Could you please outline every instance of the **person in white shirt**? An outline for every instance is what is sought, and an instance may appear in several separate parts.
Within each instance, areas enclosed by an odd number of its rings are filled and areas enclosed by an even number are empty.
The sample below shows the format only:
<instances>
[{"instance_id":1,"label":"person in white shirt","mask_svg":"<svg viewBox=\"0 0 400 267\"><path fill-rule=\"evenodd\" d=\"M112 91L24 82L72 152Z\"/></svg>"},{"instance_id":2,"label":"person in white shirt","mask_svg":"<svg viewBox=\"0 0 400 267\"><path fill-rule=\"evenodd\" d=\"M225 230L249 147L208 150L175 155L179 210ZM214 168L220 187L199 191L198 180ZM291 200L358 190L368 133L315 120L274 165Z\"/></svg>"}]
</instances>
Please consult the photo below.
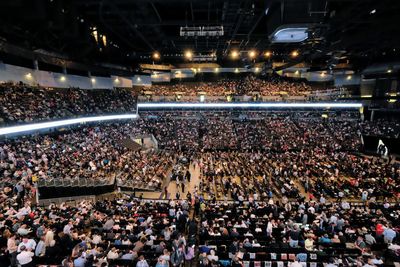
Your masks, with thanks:
<instances>
[{"instance_id":1,"label":"person in white shirt","mask_svg":"<svg viewBox=\"0 0 400 267\"><path fill-rule=\"evenodd\" d=\"M20 227L17 231L17 233L21 236L25 236L32 232L27 226L28 225L24 224L20 226Z\"/></svg>"},{"instance_id":2,"label":"person in white shirt","mask_svg":"<svg viewBox=\"0 0 400 267\"><path fill-rule=\"evenodd\" d=\"M35 254L24 246L21 246L20 250L22 251L17 255L17 260L21 267L28 267L33 266L32 261L33 260L32 258L34 255Z\"/></svg>"},{"instance_id":3,"label":"person in white shirt","mask_svg":"<svg viewBox=\"0 0 400 267\"><path fill-rule=\"evenodd\" d=\"M107 259L117 259L119 257L118 250L114 247L108 252L107 257Z\"/></svg>"},{"instance_id":4,"label":"person in white shirt","mask_svg":"<svg viewBox=\"0 0 400 267\"><path fill-rule=\"evenodd\" d=\"M136 265L136 267L149 267L149 265L146 260L145 260L143 255L142 254L139 258L139 260Z\"/></svg>"},{"instance_id":5,"label":"person in white shirt","mask_svg":"<svg viewBox=\"0 0 400 267\"><path fill-rule=\"evenodd\" d=\"M63 229L63 233L67 235L71 235L71 231L73 227L73 222L71 219L68 223L68 224L65 225Z\"/></svg>"},{"instance_id":6,"label":"person in white shirt","mask_svg":"<svg viewBox=\"0 0 400 267\"><path fill-rule=\"evenodd\" d=\"M92 243L96 245L100 243L101 243L102 239L100 235L96 234L95 233L92 237Z\"/></svg>"},{"instance_id":7,"label":"person in white shirt","mask_svg":"<svg viewBox=\"0 0 400 267\"><path fill-rule=\"evenodd\" d=\"M214 250L210 250L210 255L207 256L207 258L211 261L213 261L218 262L219 258L219 257L215 255L215 251Z\"/></svg>"},{"instance_id":8,"label":"person in white shirt","mask_svg":"<svg viewBox=\"0 0 400 267\"><path fill-rule=\"evenodd\" d=\"M29 239L26 237L25 236L22 240L22 241L18 246L17 252L21 252L22 247L25 247L27 251L28 250L32 250L31 251L35 250L37 244L34 239Z\"/></svg>"},{"instance_id":9,"label":"person in white shirt","mask_svg":"<svg viewBox=\"0 0 400 267\"><path fill-rule=\"evenodd\" d=\"M7 248L9 255L10 253L11 259L11 266L16 266L16 261L17 251L16 238L15 234L11 234L7 241Z\"/></svg>"}]
</instances>

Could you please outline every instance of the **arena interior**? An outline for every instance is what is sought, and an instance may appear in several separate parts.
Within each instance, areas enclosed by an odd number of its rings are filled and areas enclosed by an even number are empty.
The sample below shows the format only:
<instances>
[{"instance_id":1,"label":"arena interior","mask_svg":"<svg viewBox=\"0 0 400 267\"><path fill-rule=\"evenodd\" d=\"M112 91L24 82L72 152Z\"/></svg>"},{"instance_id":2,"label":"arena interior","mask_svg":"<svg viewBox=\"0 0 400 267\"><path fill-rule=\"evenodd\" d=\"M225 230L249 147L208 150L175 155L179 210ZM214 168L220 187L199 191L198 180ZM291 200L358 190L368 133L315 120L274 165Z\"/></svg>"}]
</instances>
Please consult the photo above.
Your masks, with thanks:
<instances>
[{"instance_id":1,"label":"arena interior","mask_svg":"<svg viewBox=\"0 0 400 267\"><path fill-rule=\"evenodd\" d=\"M2 0L0 4L0 267L31 267L35 266L96 267L116 266L153 267L370 267L400 266L400 31L399 26L400 2L394 0L32 0Z\"/></svg>"}]
</instances>

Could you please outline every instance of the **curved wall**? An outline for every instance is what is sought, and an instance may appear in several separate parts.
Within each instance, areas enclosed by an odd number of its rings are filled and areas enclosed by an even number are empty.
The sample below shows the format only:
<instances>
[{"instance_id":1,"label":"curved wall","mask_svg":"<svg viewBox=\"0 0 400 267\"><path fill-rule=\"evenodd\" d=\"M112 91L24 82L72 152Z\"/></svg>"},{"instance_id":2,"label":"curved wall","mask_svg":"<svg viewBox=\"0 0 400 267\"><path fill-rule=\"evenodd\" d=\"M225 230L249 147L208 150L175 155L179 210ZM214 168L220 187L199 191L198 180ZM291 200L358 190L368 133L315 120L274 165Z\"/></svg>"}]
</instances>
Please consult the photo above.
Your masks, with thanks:
<instances>
[{"instance_id":1,"label":"curved wall","mask_svg":"<svg viewBox=\"0 0 400 267\"><path fill-rule=\"evenodd\" d=\"M5 82L12 82L16 83L21 82L32 85L39 85L44 87L65 88L76 87L84 89L110 89L116 87L123 87L128 88L132 87L132 77L122 77L118 76L102 77L94 76L90 77L75 75L36 70L7 64L0 63L0 83Z\"/></svg>"}]
</instances>

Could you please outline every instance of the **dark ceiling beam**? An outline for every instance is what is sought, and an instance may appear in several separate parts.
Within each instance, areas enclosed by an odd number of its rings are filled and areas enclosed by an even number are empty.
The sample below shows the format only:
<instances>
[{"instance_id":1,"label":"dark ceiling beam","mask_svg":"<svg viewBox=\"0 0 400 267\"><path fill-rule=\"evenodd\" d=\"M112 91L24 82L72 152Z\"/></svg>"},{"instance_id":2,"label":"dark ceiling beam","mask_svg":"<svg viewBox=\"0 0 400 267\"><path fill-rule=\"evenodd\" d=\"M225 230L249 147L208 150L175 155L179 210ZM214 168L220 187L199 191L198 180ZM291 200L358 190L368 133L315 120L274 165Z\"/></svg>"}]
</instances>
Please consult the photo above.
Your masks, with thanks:
<instances>
[{"instance_id":1,"label":"dark ceiling beam","mask_svg":"<svg viewBox=\"0 0 400 267\"><path fill-rule=\"evenodd\" d=\"M225 56L227 54L231 46L231 42L235 37L242 23L244 16L244 14L243 9L240 13L239 18L236 24L236 26L230 38L227 46L224 52ZM244 9L246 9L248 0L245 0Z\"/></svg>"},{"instance_id":2,"label":"dark ceiling beam","mask_svg":"<svg viewBox=\"0 0 400 267\"><path fill-rule=\"evenodd\" d=\"M124 35L115 30L115 28L109 25L108 22L106 22L103 16L103 11L104 5L103 1L102 1L99 6L99 10L98 12L100 19L102 25L110 32L115 35L124 43L129 47L132 49L136 50L140 49L138 47L134 46L132 42L127 39Z\"/></svg>"},{"instance_id":3,"label":"dark ceiling beam","mask_svg":"<svg viewBox=\"0 0 400 267\"><path fill-rule=\"evenodd\" d=\"M111 8L115 10L120 16L121 18L135 33L148 47L151 51L155 51L154 47L153 46L142 33L138 30L136 25L132 25L131 21L119 12L119 8L113 3L111 1L107 1L107 2Z\"/></svg>"},{"instance_id":4,"label":"dark ceiling beam","mask_svg":"<svg viewBox=\"0 0 400 267\"><path fill-rule=\"evenodd\" d=\"M223 6L221 17L221 21L224 22L225 20L228 7L229 4L228 1L224 1Z\"/></svg>"},{"instance_id":5,"label":"dark ceiling beam","mask_svg":"<svg viewBox=\"0 0 400 267\"><path fill-rule=\"evenodd\" d=\"M172 20L168 21L164 20L160 22L156 21L144 21L138 20L134 23L140 26L184 26L187 24L185 20ZM196 20L198 21L194 21L190 24L192 24L195 26L219 26L221 25L225 27L226 26L231 26L235 24L232 22L226 23L222 23L218 21ZM116 18L112 19L110 19L108 17L107 21L111 22L115 21L116 23L120 20ZM115 27L122 27L125 25L115 25Z\"/></svg>"},{"instance_id":6,"label":"dark ceiling beam","mask_svg":"<svg viewBox=\"0 0 400 267\"><path fill-rule=\"evenodd\" d=\"M262 19L264 17L265 13L263 10L259 16L251 29L247 35L247 38L250 39L250 37L258 25Z\"/></svg>"},{"instance_id":7,"label":"dark ceiling beam","mask_svg":"<svg viewBox=\"0 0 400 267\"><path fill-rule=\"evenodd\" d=\"M191 15L192 21L193 23L195 20L193 7L193 4L194 3L190 2Z\"/></svg>"},{"instance_id":8,"label":"dark ceiling beam","mask_svg":"<svg viewBox=\"0 0 400 267\"><path fill-rule=\"evenodd\" d=\"M134 0L136 1L128 0L119 0L115 2L117 3L115 4L122 5L127 5L131 4L136 5L134 4L150 3L152 3L150 2L164 4L167 2L164 0ZM80 0L75 3L79 6L85 6L87 7L98 6L100 1L98 0L88 0L82 1ZM194 2L195 3L204 3L204 0L173 0L175 1L170 1L171 4L177 4ZM217 2L223 2L223 0L214 0Z\"/></svg>"},{"instance_id":9,"label":"dark ceiling beam","mask_svg":"<svg viewBox=\"0 0 400 267\"><path fill-rule=\"evenodd\" d=\"M208 13L207 11L208 15L208 21L210 21L210 0L208 0Z\"/></svg>"},{"instance_id":10,"label":"dark ceiling beam","mask_svg":"<svg viewBox=\"0 0 400 267\"><path fill-rule=\"evenodd\" d=\"M153 2L151 2L151 5L160 23L161 21L162 23L162 19L158 11Z\"/></svg>"}]
</instances>

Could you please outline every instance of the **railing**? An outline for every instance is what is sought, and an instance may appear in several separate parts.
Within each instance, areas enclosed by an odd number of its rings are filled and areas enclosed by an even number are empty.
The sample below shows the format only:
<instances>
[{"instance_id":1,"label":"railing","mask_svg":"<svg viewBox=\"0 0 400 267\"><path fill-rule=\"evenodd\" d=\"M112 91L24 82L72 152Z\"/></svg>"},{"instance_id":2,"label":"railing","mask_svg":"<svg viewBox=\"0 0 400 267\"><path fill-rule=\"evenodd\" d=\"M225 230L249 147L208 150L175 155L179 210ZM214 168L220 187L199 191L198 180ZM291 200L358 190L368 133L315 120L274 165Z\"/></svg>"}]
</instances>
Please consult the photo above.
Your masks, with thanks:
<instances>
[{"instance_id":1,"label":"railing","mask_svg":"<svg viewBox=\"0 0 400 267\"><path fill-rule=\"evenodd\" d=\"M100 186L110 185L114 184L115 174L111 176L110 177L101 179L95 178L84 178L80 177L68 178L56 178L50 177L47 179L39 179L38 183L38 187L79 187Z\"/></svg>"}]
</instances>

